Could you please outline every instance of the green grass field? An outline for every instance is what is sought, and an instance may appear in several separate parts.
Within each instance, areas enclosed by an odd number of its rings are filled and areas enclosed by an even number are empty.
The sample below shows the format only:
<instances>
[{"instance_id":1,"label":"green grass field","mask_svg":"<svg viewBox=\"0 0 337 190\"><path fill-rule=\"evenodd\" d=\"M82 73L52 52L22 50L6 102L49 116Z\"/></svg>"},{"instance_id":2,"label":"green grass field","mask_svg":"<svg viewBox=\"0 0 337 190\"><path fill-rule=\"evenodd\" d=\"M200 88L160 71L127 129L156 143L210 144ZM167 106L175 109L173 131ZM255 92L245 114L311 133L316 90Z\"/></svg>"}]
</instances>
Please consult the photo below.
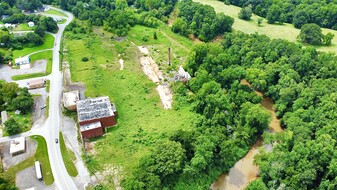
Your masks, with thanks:
<instances>
[{"instance_id":1,"label":"green grass field","mask_svg":"<svg viewBox=\"0 0 337 190\"><path fill-rule=\"evenodd\" d=\"M53 9L48 9L50 10L43 12L46 14L56 15L59 16L67 17L67 15L63 13Z\"/></svg>"},{"instance_id":2,"label":"green grass field","mask_svg":"<svg viewBox=\"0 0 337 190\"><path fill-rule=\"evenodd\" d=\"M238 18L238 14L241 8L233 5L225 5L224 2L216 0L193 0L193 1L212 6L216 12L222 12L226 15L233 17L235 20L233 27L234 30L242 31L242 32L250 34L255 33L264 34L269 37L273 39L278 39L278 38L287 40L293 42L297 42L297 37L300 33L300 29L296 29L292 24L288 24L286 23L281 25L277 24L268 24L266 19L264 19L261 27L257 26L257 21L260 17L254 14L253 15L251 21L246 21ZM320 46L315 48L319 50L327 52L333 52L337 53L337 48L336 50L337 42L337 31L329 29L322 29L324 34L329 32L334 33L335 37L332 42L332 46Z\"/></svg>"},{"instance_id":3,"label":"green grass field","mask_svg":"<svg viewBox=\"0 0 337 190\"><path fill-rule=\"evenodd\" d=\"M21 56L25 56L29 54L33 53L40 50L49 49L53 48L54 44L54 37L52 35L48 34L47 33L44 37L44 44L40 45L41 46L29 47L24 47L24 49L20 50L14 50L13 53L13 59L15 59Z\"/></svg>"},{"instance_id":4,"label":"green grass field","mask_svg":"<svg viewBox=\"0 0 337 190\"><path fill-rule=\"evenodd\" d=\"M54 181L54 177L53 177L49 161L46 142L44 138L41 136L32 136L31 139L35 140L38 144L38 146L35 155L20 163L8 169L7 171L0 173L0 177L6 179L4 180L8 180L11 184L15 184L15 179L16 173L29 167L34 166L35 161L40 161L40 162L42 169L45 184L47 185L51 185Z\"/></svg>"},{"instance_id":5,"label":"green grass field","mask_svg":"<svg viewBox=\"0 0 337 190\"><path fill-rule=\"evenodd\" d=\"M92 97L108 95L111 101L116 104L118 112L118 126L109 129L107 134L100 138L91 140L96 141L95 150L96 154L90 154L85 158L90 171L103 170L110 166L122 166L124 172L128 173L136 167L141 157L148 153L150 148L155 144L158 139L166 138L175 131L179 129L189 130L191 126L191 122L195 119L195 115L187 107L183 107L177 111L175 110L164 110L154 83L144 74L141 68L139 58L141 56L137 47L129 41L133 41L138 45L154 43L155 46L164 49L170 46L178 46L178 40L181 40L180 36L163 31L167 36L158 31L158 42L150 41L153 34L153 29L149 29L145 27L137 26L129 32L128 41L118 42L110 39L111 34L96 28L94 32L100 35L90 35L81 40L74 38L68 33L66 33L65 45L69 52L64 56L69 62L71 67L72 79L75 82L81 81L85 83L86 87L86 97ZM148 35L150 39L146 42L139 40L140 35L136 32L143 32L144 35ZM121 57L124 61L124 70L120 70L120 66L118 61ZM164 52L159 56L163 61L168 55ZM193 46L186 46L182 45L181 50L186 48L186 52ZM85 56L89 58L89 62L82 62L81 59ZM159 43L166 44L161 47ZM119 58L117 55L124 54ZM187 53L182 58L187 57Z\"/></svg>"},{"instance_id":6,"label":"green grass field","mask_svg":"<svg viewBox=\"0 0 337 190\"><path fill-rule=\"evenodd\" d=\"M27 23L21 23L23 24L19 24L16 28L12 29L15 31L31 31L35 29L36 27L37 26L31 27L29 27Z\"/></svg>"},{"instance_id":7,"label":"green grass field","mask_svg":"<svg viewBox=\"0 0 337 190\"><path fill-rule=\"evenodd\" d=\"M74 162L76 158L73 152L72 151L67 149L66 147L62 133L60 131L60 139L59 137L60 143L59 141L63 160L65 164L67 171L70 176L76 177L78 174L78 172L75 166Z\"/></svg>"}]
</instances>

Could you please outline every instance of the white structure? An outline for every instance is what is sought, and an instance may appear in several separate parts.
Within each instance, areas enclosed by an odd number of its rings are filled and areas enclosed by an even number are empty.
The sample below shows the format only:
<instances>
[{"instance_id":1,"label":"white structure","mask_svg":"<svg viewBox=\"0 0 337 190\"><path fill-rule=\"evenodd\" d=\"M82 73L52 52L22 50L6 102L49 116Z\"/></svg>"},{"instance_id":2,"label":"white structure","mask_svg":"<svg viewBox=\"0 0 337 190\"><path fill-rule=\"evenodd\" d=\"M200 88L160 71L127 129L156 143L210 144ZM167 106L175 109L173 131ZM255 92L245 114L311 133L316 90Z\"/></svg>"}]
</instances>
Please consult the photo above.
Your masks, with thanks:
<instances>
[{"instance_id":1,"label":"white structure","mask_svg":"<svg viewBox=\"0 0 337 190\"><path fill-rule=\"evenodd\" d=\"M190 74L184 70L182 66L179 66L178 74L179 74L180 79L183 79L190 80L191 78Z\"/></svg>"},{"instance_id":2,"label":"white structure","mask_svg":"<svg viewBox=\"0 0 337 190\"><path fill-rule=\"evenodd\" d=\"M27 56L23 57L22 57L15 59L15 65L20 67L20 69L27 69L31 68L30 62L30 58Z\"/></svg>"},{"instance_id":3,"label":"white structure","mask_svg":"<svg viewBox=\"0 0 337 190\"><path fill-rule=\"evenodd\" d=\"M36 161L35 163L36 175L38 180L42 180L43 179L42 174L41 166L39 161Z\"/></svg>"},{"instance_id":4,"label":"white structure","mask_svg":"<svg viewBox=\"0 0 337 190\"><path fill-rule=\"evenodd\" d=\"M35 26L34 22L30 21L29 23L28 21L28 26L30 27L34 27Z\"/></svg>"},{"instance_id":5,"label":"white structure","mask_svg":"<svg viewBox=\"0 0 337 190\"><path fill-rule=\"evenodd\" d=\"M79 91L77 90L74 91L66 92L63 93L63 99L64 107L69 110L71 111L75 111L76 109L76 104L79 99Z\"/></svg>"},{"instance_id":6,"label":"white structure","mask_svg":"<svg viewBox=\"0 0 337 190\"><path fill-rule=\"evenodd\" d=\"M10 154L13 155L11 156L16 155L20 153L25 152L25 137L20 137L16 138L12 140L11 139L10 146Z\"/></svg>"},{"instance_id":7,"label":"white structure","mask_svg":"<svg viewBox=\"0 0 337 190\"><path fill-rule=\"evenodd\" d=\"M2 111L1 113L1 117L2 123L3 125L8 119L7 112L6 111Z\"/></svg>"},{"instance_id":8,"label":"white structure","mask_svg":"<svg viewBox=\"0 0 337 190\"><path fill-rule=\"evenodd\" d=\"M15 24L5 23L4 27L5 26L7 28L15 28L17 26Z\"/></svg>"}]
</instances>

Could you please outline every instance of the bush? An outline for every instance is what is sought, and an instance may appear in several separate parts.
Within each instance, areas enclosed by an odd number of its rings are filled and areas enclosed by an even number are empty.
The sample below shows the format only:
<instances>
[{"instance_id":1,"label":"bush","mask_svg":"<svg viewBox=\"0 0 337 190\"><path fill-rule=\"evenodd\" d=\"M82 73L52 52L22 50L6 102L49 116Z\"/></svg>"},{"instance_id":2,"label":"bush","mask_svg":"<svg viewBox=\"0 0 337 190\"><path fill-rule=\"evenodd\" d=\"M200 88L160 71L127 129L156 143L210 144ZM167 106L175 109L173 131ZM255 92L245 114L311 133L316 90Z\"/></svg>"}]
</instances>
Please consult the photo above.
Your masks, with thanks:
<instances>
[{"instance_id":1,"label":"bush","mask_svg":"<svg viewBox=\"0 0 337 190\"><path fill-rule=\"evenodd\" d=\"M86 62L90 60L86 57L82 57L82 62Z\"/></svg>"},{"instance_id":2,"label":"bush","mask_svg":"<svg viewBox=\"0 0 337 190\"><path fill-rule=\"evenodd\" d=\"M19 134L21 131L21 129L19 125L14 118L11 118L4 123L5 127L5 131L10 135L12 135Z\"/></svg>"}]
</instances>

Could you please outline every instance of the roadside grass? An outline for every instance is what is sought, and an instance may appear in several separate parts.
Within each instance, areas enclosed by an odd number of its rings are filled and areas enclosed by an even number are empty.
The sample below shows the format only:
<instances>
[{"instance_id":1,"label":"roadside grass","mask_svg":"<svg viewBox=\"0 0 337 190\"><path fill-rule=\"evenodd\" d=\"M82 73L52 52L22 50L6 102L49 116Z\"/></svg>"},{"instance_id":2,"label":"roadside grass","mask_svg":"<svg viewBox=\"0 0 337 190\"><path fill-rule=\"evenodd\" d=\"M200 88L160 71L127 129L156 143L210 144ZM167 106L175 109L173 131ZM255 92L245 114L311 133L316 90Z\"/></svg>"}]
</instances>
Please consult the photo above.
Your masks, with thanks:
<instances>
[{"instance_id":1,"label":"roadside grass","mask_svg":"<svg viewBox=\"0 0 337 190\"><path fill-rule=\"evenodd\" d=\"M111 39L112 34L97 28L93 29L96 34L82 35L80 40L68 32L65 35L65 45L69 51L65 55L65 59L69 61L73 82L84 82L86 88L85 95L88 97L94 97L106 95L110 97L110 100L116 104L119 116L117 120L118 126L110 128L102 138L90 139L96 142L95 147L95 155L87 151L86 164L91 171L103 170L110 166L122 166L124 174L130 174L138 164L141 157L147 154L158 140L168 138L171 134L180 129L186 130L190 130L192 121L196 119L196 115L189 111L190 107L182 107L178 110L164 110L154 83L144 74L141 68L139 59L141 55L137 47L131 44L130 40L139 45L146 44L150 45L150 41L142 43L141 39L142 35L135 32L144 32L148 29L147 33L152 38L154 29L138 26L130 32L131 39L120 42ZM155 46L164 49L168 48L160 45L160 43L171 43L166 46L171 46L174 42L159 31L158 41ZM121 57L124 61L124 70L120 70L120 66L118 61ZM82 62L81 59L85 56L89 58L89 62ZM163 52L162 57L163 61L167 54ZM123 54L120 58L116 55Z\"/></svg>"},{"instance_id":2,"label":"roadside grass","mask_svg":"<svg viewBox=\"0 0 337 190\"><path fill-rule=\"evenodd\" d=\"M14 111L7 111L8 117L8 118L12 118L13 117L19 125L22 130L21 132L25 132L30 130L32 126L32 113L20 114L15 114ZM3 136L9 136L9 135L4 129L3 132Z\"/></svg>"},{"instance_id":3,"label":"roadside grass","mask_svg":"<svg viewBox=\"0 0 337 190\"><path fill-rule=\"evenodd\" d=\"M45 115L47 119L49 116L49 94L46 99L46 106L45 110L46 108Z\"/></svg>"},{"instance_id":4,"label":"roadside grass","mask_svg":"<svg viewBox=\"0 0 337 190\"><path fill-rule=\"evenodd\" d=\"M31 27L29 27L27 23L23 23L16 26L18 27L14 28L13 27L13 31L33 31L36 27L37 26Z\"/></svg>"},{"instance_id":5,"label":"roadside grass","mask_svg":"<svg viewBox=\"0 0 337 190\"><path fill-rule=\"evenodd\" d=\"M41 77L47 75L44 73L29 73L31 74L27 74L12 76L12 80L16 81L19 80L27 79L32 78Z\"/></svg>"},{"instance_id":6,"label":"roadside grass","mask_svg":"<svg viewBox=\"0 0 337 190\"><path fill-rule=\"evenodd\" d=\"M40 45L41 46L29 47L24 47L24 49L20 50L14 50L13 53L13 59L15 59L21 56L25 56L29 54L33 53L40 50L49 49L53 48L54 42L54 37L50 34L45 34L44 39L44 44Z\"/></svg>"},{"instance_id":7,"label":"roadside grass","mask_svg":"<svg viewBox=\"0 0 337 190\"><path fill-rule=\"evenodd\" d=\"M20 80L32 78L40 77L48 75L52 72L52 50L49 50L41 52L31 55L30 57L31 59L31 62L35 62L35 61L43 59L47 60L46 71L45 73L32 73L20 75L12 76L12 80Z\"/></svg>"},{"instance_id":8,"label":"roadside grass","mask_svg":"<svg viewBox=\"0 0 337 190\"><path fill-rule=\"evenodd\" d=\"M46 80L46 92L49 93L50 89L50 80Z\"/></svg>"},{"instance_id":9,"label":"roadside grass","mask_svg":"<svg viewBox=\"0 0 337 190\"><path fill-rule=\"evenodd\" d=\"M291 42L301 43L297 41L297 37L300 33L300 29L296 29L292 24L285 23L281 25L279 24L268 24L266 19L263 18L263 22L260 28L257 23L258 22L258 18L262 18L254 14L253 15L251 21L246 21L238 18L238 15L241 9L242 8L232 5L225 5L222 1L214 0L193 0L193 1L212 6L217 13L222 12L226 15L233 17L235 21L233 25L233 29L239 31L250 34L256 33L265 35L273 39L283 39L287 40ZM333 52L337 53L337 31L330 29L322 28L323 34L330 32L336 36L332 41L332 46L315 46L316 49L321 51L328 52ZM301 45L309 46L305 44Z\"/></svg>"},{"instance_id":10,"label":"roadside grass","mask_svg":"<svg viewBox=\"0 0 337 190\"><path fill-rule=\"evenodd\" d=\"M35 161L40 161L42 169L43 177L46 185L50 185L54 182L54 178L52 174L48 156L47 147L45 139L41 136L32 136L31 139L35 140L38 144L38 146L35 155L20 163L10 168L6 171L0 173L0 177L3 178L8 181L12 184L15 184L16 174L16 173L29 167L34 166ZM31 174L34 175L36 174Z\"/></svg>"},{"instance_id":11,"label":"roadside grass","mask_svg":"<svg viewBox=\"0 0 337 190\"><path fill-rule=\"evenodd\" d=\"M41 165L42 168L43 178L46 185L50 185L54 182L54 178L52 173L50 164L49 159L47 148L46 140L41 136L35 135L37 136L33 136L30 138L38 142L38 148L35 154L35 161L39 161Z\"/></svg>"},{"instance_id":12,"label":"roadside grass","mask_svg":"<svg viewBox=\"0 0 337 190\"><path fill-rule=\"evenodd\" d=\"M50 10L43 12L46 14L56 15L58 16L69 17L67 15L59 11L52 9L48 9Z\"/></svg>"},{"instance_id":13,"label":"roadside grass","mask_svg":"<svg viewBox=\"0 0 337 190\"><path fill-rule=\"evenodd\" d=\"M78 172L74 163L74 162L76 159L76 158L74 154L71 150L68 150L65 144L63 136L61 132L60 133L60 137L59 141L62 155L63 160L65 164L67 171L70 176L75 177L78 175Z\"/></svg>"},{"instance_id":14,"label":"roadside grass","mask_svg":"<svg viewBox=\"0 0 337 190\"><path fill-rule=\"evenodd\" d=\"M65 19L63 19L59 21L58 20L57 24L62 24L66 23L67 20Z\"/></svg>"}]
</instances>

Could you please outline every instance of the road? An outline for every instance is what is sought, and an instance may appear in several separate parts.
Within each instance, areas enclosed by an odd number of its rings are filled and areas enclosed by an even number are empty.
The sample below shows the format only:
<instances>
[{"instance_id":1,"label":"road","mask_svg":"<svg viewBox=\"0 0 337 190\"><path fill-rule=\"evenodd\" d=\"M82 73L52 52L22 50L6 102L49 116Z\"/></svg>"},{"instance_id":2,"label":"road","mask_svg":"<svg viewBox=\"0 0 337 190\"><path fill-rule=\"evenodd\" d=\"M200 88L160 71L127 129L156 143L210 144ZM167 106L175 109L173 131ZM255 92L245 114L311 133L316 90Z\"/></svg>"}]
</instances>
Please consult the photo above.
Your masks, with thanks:
<instances>
[{"instance_id":1,"label":"road","mask_svg":"<svg viewBox=\"0 0 337 190\"><path fill-rule=\"evenodd\" d=\"M64 164L59 144L55 142L55 139L59 139L60 126L62 125L62 121L60 111L62 87L62 74L60 70L60 46L63 33L66 26L70 23L74 16L68 12L58 9L50 7L52 9L54 9L64 13L68 16L66 23L58 25L59 26L59 30L55 36L55 45L53 49L53 59L52 72L50 76L49 75L50 80L49 107L49 118L45 121L48 128L48 133L45 138L46 138L47 145L50 162L52 171L57 189L64 190L73 190L77 189L76 185L72 179L69 175Z\"/></svg>"}]
</instances>

